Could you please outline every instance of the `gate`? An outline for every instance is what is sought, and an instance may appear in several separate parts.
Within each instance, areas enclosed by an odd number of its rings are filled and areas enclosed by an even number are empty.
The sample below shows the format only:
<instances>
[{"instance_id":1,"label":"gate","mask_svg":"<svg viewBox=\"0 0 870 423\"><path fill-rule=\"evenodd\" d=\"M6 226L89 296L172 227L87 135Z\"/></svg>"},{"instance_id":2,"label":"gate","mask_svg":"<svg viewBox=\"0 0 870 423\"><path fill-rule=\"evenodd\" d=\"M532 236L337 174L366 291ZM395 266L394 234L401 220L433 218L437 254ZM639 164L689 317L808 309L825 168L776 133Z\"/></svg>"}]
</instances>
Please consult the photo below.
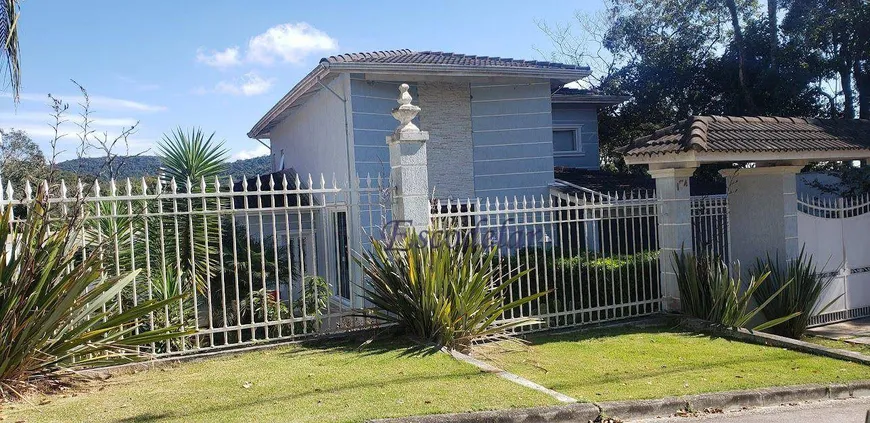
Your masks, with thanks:
<instances>
[{"instance_id":1,"label":"gate","mask_svg":"<svg viewBox=\"0 0 870 423\"><path fill-rule=\"evenodd\" d=\"M798 226L799 242L804 246L806 253L811 255L822 273L834 278L823 294L819 304L826 304L840 296L823 314L813 317L809 324L817 325L870 316L870 235L870 196L833 199L803 198L798 200Z\"/></svg>"}]
</instances>

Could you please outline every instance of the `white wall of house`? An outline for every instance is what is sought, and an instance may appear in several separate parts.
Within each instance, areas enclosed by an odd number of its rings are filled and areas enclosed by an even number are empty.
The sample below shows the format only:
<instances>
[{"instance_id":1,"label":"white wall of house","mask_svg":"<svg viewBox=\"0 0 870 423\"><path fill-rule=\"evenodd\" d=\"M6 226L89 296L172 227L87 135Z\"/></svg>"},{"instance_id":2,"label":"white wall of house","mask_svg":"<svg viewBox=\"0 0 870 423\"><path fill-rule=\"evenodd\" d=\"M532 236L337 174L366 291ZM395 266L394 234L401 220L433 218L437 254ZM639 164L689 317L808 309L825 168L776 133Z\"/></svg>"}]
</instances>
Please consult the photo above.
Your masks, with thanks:
<instances>
[{"instance_id":1,"label":"white wall of house","mask_svg":"<svg viewBox=\"0 0 870 423\"><path fill-rule=\"evenodd\" d=\"M271 130L271 145L273 160L273 170L280 170L282 150L285 161L285 168L293 168L300 174L300 178L306 178L309 173L315 178L315 183L319 185L319 174L323 173L329 184L334 175L339 184L343 185L348 179L347 134L345 124L345 103L327 89L320 89L315 95L305 101L303 105L292 110L289 115ZM329 87L344 98L348 98L346 73L328 83Z\"/></svg>"}]
</instances>

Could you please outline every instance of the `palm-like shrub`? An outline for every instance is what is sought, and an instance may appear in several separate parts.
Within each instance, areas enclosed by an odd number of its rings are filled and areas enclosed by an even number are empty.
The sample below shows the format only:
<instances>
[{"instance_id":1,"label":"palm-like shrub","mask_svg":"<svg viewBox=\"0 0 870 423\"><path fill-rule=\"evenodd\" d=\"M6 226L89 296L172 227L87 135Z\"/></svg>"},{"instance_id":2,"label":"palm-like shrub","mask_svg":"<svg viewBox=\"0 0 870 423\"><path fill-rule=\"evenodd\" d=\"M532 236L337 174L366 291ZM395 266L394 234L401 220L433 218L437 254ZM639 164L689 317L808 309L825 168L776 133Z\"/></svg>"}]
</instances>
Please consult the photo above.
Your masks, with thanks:
<instances>
[{"instance_id":1,"label":"palm-like shrub","mask_svg":"<svg viewBox=\"0 0 870 423\"><path fill-rule=\"evenodd\" d=\"M811 256L802 249L798 257L783 264L776 255L773 259L768 254L765 260L757 259L753 273L758 274L765 272L770 272L769 281L754 292L756 302L762 303L772 299L762 313L769 320L775 320L784 316L800 314L794 318L770 328L770 332L780 335L799 339L804 335L815 308L819 305L815 314L824 313L833 303L839 299L842 295L833 299L825 305L820 305L819 301L823 292L833 280L833 276L824 276L820 274ZM781 289L779 296L775 293Z\"/></svg>"},{"instance_id":2,"label":"palm-like shrub","mask_svg":"<svg viewBox=\"0 0 870 423\"><path fill-rule=\"evenodd\" d=\"M499 279L498 251L496 247L488 248L471 243L469 238L449 229L443 230L429 230L430 239L421 242L414 229L409 229L407 235L388 248L383 241L372 239L372 249L355 259L364 269L368 285L363 287L363 297L375 307L367 316L396 324L410 334L452 349L467 350L474 340L482 337L503 335L510 329L541 322L532 318L504 319L505 312L547 294L548 290L507 303L505 295L510 286L527 272L515 272L510 278Z\"/></svg>"},{"instance_id":3,"label":"palm-like shrub","mask_svg":"<svg viewBox=\"0 0 870 423\"><path fill-rule=\"evenodd\" d=\"M683 313L726 327L746 327L752 319L782 292L790 284L787 282L772 292L771 296L755 308L750 309L753 294L763 285L769 276L769 272L753 276L744 289L740 276L739 268L735 271L737 278L732 277L727 264L723 261L713 257L696 258L694 255L683 252L674 252L674 268L677 278L681 305ZM754 327L753 330L763 330L796 317L799 313L793 313L766 322Z\"/></svg>"},{"instance_id":4,"label":"palm-like shrub","mask_svg":"<svg viewBox=\"0 0 870 423\"><path fill-rule=\"evenodd\" d=\"M12 207L8 207L0 216L0 241L0 322L0 397L14 397L35 386L56 384L75 367L110 364L141 358L139 347L183 335L178 326L168 326L151 330L143 329L138 323L151 313L179 300L179 296L143 301L134 306L121 308L120 294L136 276L136 272L114 277L103 277L99 250L82 251L78 246L81 235L81 216L74 216L61 222L51 220L44 193L40 193L28 211L25 221L12 223Z\"/></svg>"},{"instance_id":5,"label":"palm-like shrub","mask_svg":"<svg viewBox=\"0 0 870 423\"><path fill-rule=\"evenodd\" d=\"M202 178L212 178L221 174L226 166L227 150L223 148L223 143L214 143L214 133L206 136L200 128L193 128L185 133L180 127L164 135L158 146L158 154L162 163L161 172L161 177L165 182L174 178L180 185L189 179L197 183Z\"/></svg>"}]
</instances>

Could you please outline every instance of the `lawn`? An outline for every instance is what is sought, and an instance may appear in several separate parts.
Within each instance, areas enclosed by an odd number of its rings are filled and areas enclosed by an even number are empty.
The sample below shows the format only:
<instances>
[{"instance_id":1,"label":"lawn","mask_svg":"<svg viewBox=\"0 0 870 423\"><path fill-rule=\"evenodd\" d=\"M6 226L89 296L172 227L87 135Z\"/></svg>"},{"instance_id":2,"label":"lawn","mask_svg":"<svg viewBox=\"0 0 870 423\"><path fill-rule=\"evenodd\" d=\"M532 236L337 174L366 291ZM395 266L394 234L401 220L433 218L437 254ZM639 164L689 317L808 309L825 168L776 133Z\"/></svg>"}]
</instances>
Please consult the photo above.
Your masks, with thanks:
<instances>
[{"instance_id":1,"label":"lawn","mask_svg":"<svg viewBox=\"0 0 870 423\"><path fill-rule=\"evenodd\" d=\"M422 354L405 344L373 344L357 351L357 344L327 344L314 347L294 346L248 353L111 378L106 383L77 393L30 399L33 404L49 401L46 405L32 406L17 402L15 409L2 411L6 421L47 422L71 421L106 422L213 422L257 421L308 422L356 422L372 418L547 405L556 403L552 398L480 371L443 353Z\"/></svg>"},{"instance_id":2,"label":"lawn","mask_svg":"<svg viewBox=\"0 0 870 423\"><path fill-rule=\"evenodd\" d=\"M870 356L870 346L862 344L851 343L840 340L836 340L814 336L806 336L801 340L831 348L841 349L856 352Z\"/></svg>"},{"instance_id":3,"label":"lawn","mask_svg":"<svg viewBox=\"0 0 870 423\"><path fill-rule=\"evenodd\" d=\"M481 351L480 356L496 365L547 387L585 401L598 401L640 399L762 387L870 379L870 368L859 364L794 352L778 348L755 345L661 328L618 328L614 329L553 335L537 335L530 338L531 345L522 349L492 346Z\"/></svg>"}]
</instances>

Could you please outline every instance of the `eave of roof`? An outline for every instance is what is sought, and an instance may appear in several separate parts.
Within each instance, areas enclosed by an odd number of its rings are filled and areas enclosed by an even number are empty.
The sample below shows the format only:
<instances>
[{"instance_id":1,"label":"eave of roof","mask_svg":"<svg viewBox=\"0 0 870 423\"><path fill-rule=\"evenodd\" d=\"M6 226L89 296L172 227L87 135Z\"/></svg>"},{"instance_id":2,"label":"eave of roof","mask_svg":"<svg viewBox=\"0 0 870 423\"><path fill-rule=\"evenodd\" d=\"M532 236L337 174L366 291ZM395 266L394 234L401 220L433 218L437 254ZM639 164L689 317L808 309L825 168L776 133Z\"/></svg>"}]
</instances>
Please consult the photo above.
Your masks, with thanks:
<instances>
[{"instance_id":1,"label":"eave of roof","mask_svg":"<svg viewBox=\"0 0 870 423\"><path fill-rule=\"evenodd\" d=\"M630 96L606 95L597 95L593 94L583 95L572 95L552 94L552 103L563 104L582 104L605 105L614 105L622 103L630 99Z\"/></svg>"},{"instance_id":2,"label":"eave of roof","mask_svg":"<svg viewBox=\"0 0 870 423\"><path fill-rule=\"evenodd\" d=\"M526 61L479 56L471 56L448 53L432 52L420 52L430 54L441 54L447 57L458 57L491 60L509 61L523 66L475 65L464 65L433 63L389 63L358 61L353 60L378 58L387 60L391 57L413 54L409 49L380 52L347 54L325 58L265 114L248 133L248 137L257 139L270 137L270 131L284 113L309 92L319 90L319 83L331 74L360 72L358 73L402 74L436 76L495 77L514 77L546 79L568 82L578 80L589 75L592 71L587 67L562 65L548 62Z\"/></svg>"},{"instance_id":3,"label":"eave of roof","mask_svg":"<svg viewBox=\"0 0 870 423\"><path fill-rule=\"evenodd\" d=\"M826 161L870 158L870 121L779 117L764 117L694 116L675 125L661 129L650 135L638 138L634 142L622 149L627 164L658 164L678 162L709 163L715 162L762 161Z\"/></svg>"}]
</instances>

